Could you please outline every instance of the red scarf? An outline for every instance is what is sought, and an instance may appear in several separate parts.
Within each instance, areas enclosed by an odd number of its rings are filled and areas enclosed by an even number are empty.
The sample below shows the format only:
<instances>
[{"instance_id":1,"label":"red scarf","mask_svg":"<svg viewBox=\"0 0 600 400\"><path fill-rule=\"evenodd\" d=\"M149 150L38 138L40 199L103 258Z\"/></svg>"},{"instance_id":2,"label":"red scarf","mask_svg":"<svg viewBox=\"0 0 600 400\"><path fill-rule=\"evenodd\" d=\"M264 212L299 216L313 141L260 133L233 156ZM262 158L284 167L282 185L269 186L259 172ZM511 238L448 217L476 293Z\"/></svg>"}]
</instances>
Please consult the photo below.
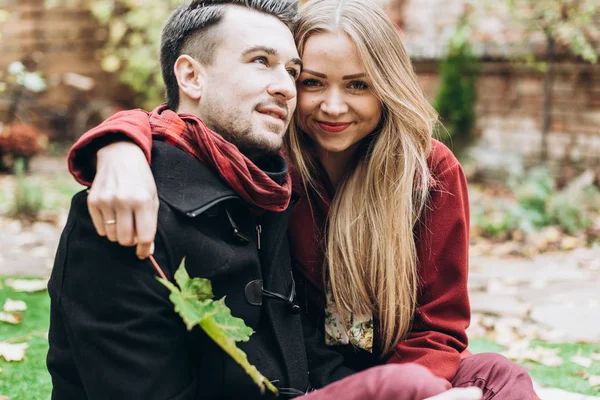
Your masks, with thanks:
<instances>
[{"instance_id":1,"label":"red scarf","mask_svg":"<svg viewBox=\"0 0 600 400\"><path fill-rule=\"evenodd\" d=\"M291 196L291 179L289 173L280 186L239 151L237 147L207 127L197 116L190 114L178 114L170 110L164 104L152 110L149 119L153 132L165 138L165 142L179 148L200 161L204 164L218 172L219 176L246 201L259 210L279 212L287 209Z\"/></svg>"}]
</instances>

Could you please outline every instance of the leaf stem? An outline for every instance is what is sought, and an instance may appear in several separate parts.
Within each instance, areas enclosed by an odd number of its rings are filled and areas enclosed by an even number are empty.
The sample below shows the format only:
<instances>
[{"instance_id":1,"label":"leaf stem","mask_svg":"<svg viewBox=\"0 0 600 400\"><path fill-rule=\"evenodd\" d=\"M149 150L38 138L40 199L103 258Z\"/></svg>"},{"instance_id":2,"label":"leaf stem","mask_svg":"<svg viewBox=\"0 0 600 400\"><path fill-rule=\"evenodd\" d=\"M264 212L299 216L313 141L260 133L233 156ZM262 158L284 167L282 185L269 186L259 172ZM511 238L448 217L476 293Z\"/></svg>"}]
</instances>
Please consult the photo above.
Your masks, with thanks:
<instances>
[{"instance_id":1,"label":"leaf stem","mask_svg":"<svg viewBox=\"0 0 600 400\"><path fill-rule=\"evenodd\" d=\"M157 271L161 278L165 280L165 281L169 281L168 280L164 273L154 258L153 255L150 255L149 258L152 264Z\"/></svg>"}]
</instances>

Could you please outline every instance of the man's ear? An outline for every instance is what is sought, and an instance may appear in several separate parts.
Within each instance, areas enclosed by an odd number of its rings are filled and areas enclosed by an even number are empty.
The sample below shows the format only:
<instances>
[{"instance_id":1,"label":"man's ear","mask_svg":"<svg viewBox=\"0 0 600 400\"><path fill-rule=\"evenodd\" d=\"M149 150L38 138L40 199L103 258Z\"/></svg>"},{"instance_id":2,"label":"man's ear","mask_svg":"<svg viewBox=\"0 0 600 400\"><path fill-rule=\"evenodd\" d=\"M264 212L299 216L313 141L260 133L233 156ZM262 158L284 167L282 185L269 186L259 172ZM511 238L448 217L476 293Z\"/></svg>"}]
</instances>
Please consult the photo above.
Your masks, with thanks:
<instances>
[{"instance_id":1,"label":"man's ear","mask_svg":"<svg viewBox=\"0 0 600 400\"><path fill-rule=\"evenodd\" d=\"M179 56L174 65L174 71L178 84L180 90L193 100L198 100L201 98L204 84L205 74L205 68L200 62L188 55L183 55Z\"/></svg>"}]
</instances>

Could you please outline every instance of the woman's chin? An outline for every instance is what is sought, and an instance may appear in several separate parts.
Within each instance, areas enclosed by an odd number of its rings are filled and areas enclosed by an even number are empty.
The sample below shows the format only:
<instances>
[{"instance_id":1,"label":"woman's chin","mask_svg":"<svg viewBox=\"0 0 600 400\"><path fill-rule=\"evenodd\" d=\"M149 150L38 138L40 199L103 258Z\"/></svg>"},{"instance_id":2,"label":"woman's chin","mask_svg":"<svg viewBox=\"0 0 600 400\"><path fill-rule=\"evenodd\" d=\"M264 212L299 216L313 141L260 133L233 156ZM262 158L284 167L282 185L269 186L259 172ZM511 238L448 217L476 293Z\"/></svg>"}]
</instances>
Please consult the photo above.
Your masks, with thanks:
<instances>
[{"instance_id":1,"label":"woman's chin","mask_svg":"<svg viewBox=\"0 0 600 400\"><path fill-rule=\"evenodd\" d=\"M340 155L349 151L353 151L356 147L350 143L317 143L319 150L324 153Z\"/></svg>"}]
</instances>

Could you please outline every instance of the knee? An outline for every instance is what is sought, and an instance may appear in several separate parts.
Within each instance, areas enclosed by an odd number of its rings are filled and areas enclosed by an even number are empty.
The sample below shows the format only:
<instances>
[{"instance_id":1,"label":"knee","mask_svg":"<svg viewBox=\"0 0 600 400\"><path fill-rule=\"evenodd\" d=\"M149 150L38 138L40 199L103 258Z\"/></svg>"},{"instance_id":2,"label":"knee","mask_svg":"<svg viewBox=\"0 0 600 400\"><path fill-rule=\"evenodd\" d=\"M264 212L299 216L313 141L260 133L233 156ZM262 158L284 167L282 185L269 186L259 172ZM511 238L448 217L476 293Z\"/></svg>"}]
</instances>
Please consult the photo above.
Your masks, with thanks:
<instances>
[{"instance_id":1,"label":"knee","mask_svg":"<svg viewBox=\"0 0 600 400\"><path fill-rule=\"evenodd\" d=\"M516 363L509 360L505 357L496 353L482 353L468 357L462 362L469 364L480 378L487 380L494 380L517 381L525 379L530 380L529 375L526 369Z\"/></svg>"},{"instance_id":2,"label":"knee","mask_svg":"<svg viewBox=\"0 0 600 400\"><path fill-rule=\"evenodd\" d=\"M423 399L443 392L449 389L450 385L447 381L432 374L427 368L417 364L388 364L373 369L379 369L379 376L377 380L377 393L375 393L373 398L389 400L398 399L400 394L407 399Z\"/></svg>"}]
</instances>

